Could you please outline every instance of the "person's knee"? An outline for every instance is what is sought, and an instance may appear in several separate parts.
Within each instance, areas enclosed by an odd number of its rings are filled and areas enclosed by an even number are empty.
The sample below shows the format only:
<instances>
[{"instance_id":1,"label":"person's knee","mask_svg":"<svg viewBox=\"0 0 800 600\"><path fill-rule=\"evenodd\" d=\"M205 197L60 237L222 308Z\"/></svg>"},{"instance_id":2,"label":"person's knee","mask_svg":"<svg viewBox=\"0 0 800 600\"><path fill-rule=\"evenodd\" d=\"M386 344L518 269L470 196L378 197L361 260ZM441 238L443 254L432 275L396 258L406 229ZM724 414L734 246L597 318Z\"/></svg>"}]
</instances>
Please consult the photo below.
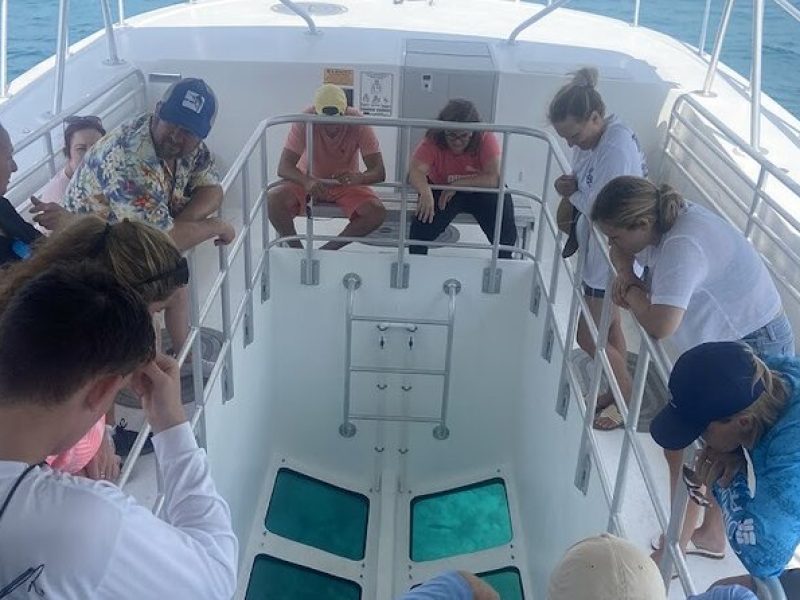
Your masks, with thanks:
<instances>
[{"instance_id":1,"label":"person's knee","mask_svg":"<svg viewBox=\"0 0 800 600\"><path fill-rule=\"evenodd\" d=\"M377 198L363 203L357 208L355 214L359 217L372 224L376 227L381 225L384 221L386 216L386 208Z\"/></svg>"},{"instance_id":2,"label":"person's knee","mask_svg":"<svg viewBox=\"0 0 800 600\"><path fill-rule=\"evenodd\" d=\"M278 214L294 216L295 209L297 201L293 194L289 191L279 186L270 190L267 194L267 202L270 214Z\"/></svg>"}]
</instances>

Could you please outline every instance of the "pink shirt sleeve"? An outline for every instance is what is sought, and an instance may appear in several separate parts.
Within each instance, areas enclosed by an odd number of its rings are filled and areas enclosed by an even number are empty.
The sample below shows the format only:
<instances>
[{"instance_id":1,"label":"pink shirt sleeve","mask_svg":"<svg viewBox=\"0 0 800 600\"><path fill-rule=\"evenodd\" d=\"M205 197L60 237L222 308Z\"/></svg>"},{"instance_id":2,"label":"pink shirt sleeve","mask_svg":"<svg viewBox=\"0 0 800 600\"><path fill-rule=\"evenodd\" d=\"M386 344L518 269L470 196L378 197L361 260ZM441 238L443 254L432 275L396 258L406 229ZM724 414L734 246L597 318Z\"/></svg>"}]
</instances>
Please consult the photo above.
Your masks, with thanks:
<instances>
[{"instance_id":1,"label":"pink shirt sleeve","mask_svg":"<svg viewBox=\"0 0 800 600\"><path fill-rule=\"evenodd\" d=\"M362 157L372 155L380 152L380 145L372 127L364 125L359 127L359 131L358 144Z\"/></svg>"},{"instance_id":2,"label":"pink shirt sleeve","mask_svg":"<svg viewBox=\"0 0 800 600\"><path fill-rule=\"evenodd\" d=\"M484 132L480 147L479 154L481 165L484 166L490 162L500 157L501 153L501 149L496 136L490 132Z\"/></svg>"},{"instance_id":3,"label":"pink shirt sleeve","mask_svg":"<svg viewBox=\"0 0 800 600\"><path fill-rule=\"evenodd\" d=\"M440 151L437 145L426 137L425 136L414 151L413 158L424 164L425 164L431 167L435 164L437 156L439 155Z\"/></svg>"},{"instance_id":4,"label":"pink shirt sleeve","mask_svg":"<svg viewBox=\"0 0 800 600\"><path fill-rule=\"evenodd\" d=\"M293 123L286 140L284 148L300 156L304 154L306 145L305 132L305 123Z\"/></svg>"}]
</instances>

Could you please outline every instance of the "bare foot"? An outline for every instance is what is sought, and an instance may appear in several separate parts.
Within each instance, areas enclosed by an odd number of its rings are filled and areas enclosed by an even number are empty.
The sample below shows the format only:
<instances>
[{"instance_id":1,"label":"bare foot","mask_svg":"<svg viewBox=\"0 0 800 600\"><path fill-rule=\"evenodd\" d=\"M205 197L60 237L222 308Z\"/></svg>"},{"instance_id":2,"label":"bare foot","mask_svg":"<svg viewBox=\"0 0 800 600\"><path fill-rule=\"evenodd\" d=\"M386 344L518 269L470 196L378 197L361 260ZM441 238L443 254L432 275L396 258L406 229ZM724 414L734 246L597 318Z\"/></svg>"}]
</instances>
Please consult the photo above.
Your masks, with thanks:
<instances>
[{"instance_id":1,"label":"bare foot","mask_svg":"<svg viewBox=\"0 0 800 600\"><path fill-rule=\"evenodd\" d=\"M610 405L614 403L613 394L609 391L608 391L598 396L596 406L595 414L599 414L601 412Z\"/></svg>"}]
</instances>

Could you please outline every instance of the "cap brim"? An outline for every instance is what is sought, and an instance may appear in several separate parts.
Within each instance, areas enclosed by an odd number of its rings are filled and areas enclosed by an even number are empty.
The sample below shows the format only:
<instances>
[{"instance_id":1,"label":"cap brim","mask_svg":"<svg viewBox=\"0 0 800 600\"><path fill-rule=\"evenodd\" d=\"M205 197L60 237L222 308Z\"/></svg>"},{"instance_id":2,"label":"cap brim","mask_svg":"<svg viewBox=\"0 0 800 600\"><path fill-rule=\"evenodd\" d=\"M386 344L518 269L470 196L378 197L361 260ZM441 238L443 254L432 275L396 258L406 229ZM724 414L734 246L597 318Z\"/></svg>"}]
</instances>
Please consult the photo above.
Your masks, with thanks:
<instances>
[{"instance_id":1,"label":"cap brim","mask_svg":"<svg viewBox=\"0 0 800 600\"><path fill-rule=\"evenodd\" d=\"M185 129L200 139L205 139L208 135L210 131L210 125L204 128L198 121L198 115L191 116L187 111L179 110L172 110L170 106L163 105L158 113L158 117L164 121L171 123Z\"/></svg>"},{"instance_id":2,"label":"cap brim","mask_svg":"<svg viewBox=\"0 0 800 600\"><path fill-rule=\"evenodd\" d=\"M651 435L658 445L669 450L680 450L688 446L700 436L705 428L703 424L699 425L684 421L672 406L668 405L652 420L650 427Z\"/></svg>"}]
</instances>

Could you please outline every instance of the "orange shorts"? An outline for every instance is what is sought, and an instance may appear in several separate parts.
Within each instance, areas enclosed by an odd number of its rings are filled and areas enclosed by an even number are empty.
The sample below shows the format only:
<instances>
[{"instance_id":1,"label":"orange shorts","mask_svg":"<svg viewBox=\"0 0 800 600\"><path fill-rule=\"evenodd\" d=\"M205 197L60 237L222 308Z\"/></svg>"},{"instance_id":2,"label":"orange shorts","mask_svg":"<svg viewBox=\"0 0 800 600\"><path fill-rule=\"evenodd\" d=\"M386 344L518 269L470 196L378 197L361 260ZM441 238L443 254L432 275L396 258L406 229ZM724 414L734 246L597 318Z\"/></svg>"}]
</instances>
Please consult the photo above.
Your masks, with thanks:
<instances>
[{"instance_id":1,"label":"orange shorts","mask_svg":"<svg viewBox=\"0 0 800 600\"><path fill-rule=\"evenodd\" d=\"M372 188L365 186L329 186L327 198L315 198L313 203L334 203L339 206L347 218L351 218L353 214L359 206L367 202L381 203ZM306 194L304 188L298 184L292 182L281 184L275 188L276 192L286 190L294 196L297 202L295 216L304 215L306 210Z\"/></svg>"}]
</instances>

